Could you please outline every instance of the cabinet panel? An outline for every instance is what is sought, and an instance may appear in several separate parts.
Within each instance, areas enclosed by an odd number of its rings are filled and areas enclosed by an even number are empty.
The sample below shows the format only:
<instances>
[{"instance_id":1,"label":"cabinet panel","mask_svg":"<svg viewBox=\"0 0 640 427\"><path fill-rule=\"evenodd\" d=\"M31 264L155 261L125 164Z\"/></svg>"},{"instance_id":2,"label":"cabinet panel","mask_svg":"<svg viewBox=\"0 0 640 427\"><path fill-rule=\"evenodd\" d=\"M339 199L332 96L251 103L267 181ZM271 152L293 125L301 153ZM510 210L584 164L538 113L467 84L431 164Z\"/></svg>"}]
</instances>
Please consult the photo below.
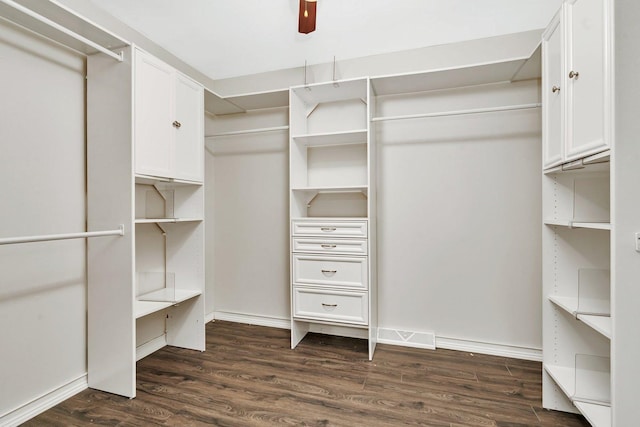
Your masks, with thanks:
<instances>
[{"instance_id":1,"label":"cabinet panel","mask_svg":"<svg viewBox=\"0 0 640 427\"><path fill-rule=\"evenodd\" d=\"M610 145L605 130L605 117L607 113L605 80L608 76L605 69L608 65L607 56L607 38L605 34L605 0L577 0L568 3L566 8L567 36L567 67L565 75L567 82L567 122L568 128L566 150L566 159L570 160L605 149Z\"/></svg>"},{"instance_id":2,"label":"cabinet panel","mask_svg":"<svg viewBox=\"0 0 640 427\"><path fill-rule=\"evenodd\" d=\"M174 95L173 86L174 70L162 62L141 52L137 51L135 56L134 105L135 165L135 173L146 175L170 177L173 168L172 153L173 146L171 124L173 121L173 101Z\"/></svg>"},{"instance_id":3,"label":"cabinet panel","mask_svg":"<svg viewBox=\"0 0 640 427\"><path fill-rule=\"evenodd\" d=\"M543 113L543 164L544 168L552 167L561 163L564 155L563 145L564 141L562 130L563 99L562 94L563 85L562 81L563 71L562 48L562 32L563 28L559 13L543 35L542 47L543 51L542 93Z\"/></svg>"},{"instance_id":4,"label":"cabinet panel","mask_svg":"<svg viewBox=\"0 0 640 427\"><path fill-rule=\"evenodd\" d=\"M175 178L198 181L203 181L203 143L203 108L204 96L202 86L177 73L176 83L175 110L174 120L177 122L175 130Z\"/></svg>"},{"instance_id":5,"label":"cabinet panel","mask_svg":"<svg viewBox=\"0 0 640 427\"><path fill-rule=\"evenodd\" d=\"M359 255L367 255L367 240L336 239L304 238L293 238L293 251L296 252L319 253L334 254Z\"/></svg>"}]
</instances>

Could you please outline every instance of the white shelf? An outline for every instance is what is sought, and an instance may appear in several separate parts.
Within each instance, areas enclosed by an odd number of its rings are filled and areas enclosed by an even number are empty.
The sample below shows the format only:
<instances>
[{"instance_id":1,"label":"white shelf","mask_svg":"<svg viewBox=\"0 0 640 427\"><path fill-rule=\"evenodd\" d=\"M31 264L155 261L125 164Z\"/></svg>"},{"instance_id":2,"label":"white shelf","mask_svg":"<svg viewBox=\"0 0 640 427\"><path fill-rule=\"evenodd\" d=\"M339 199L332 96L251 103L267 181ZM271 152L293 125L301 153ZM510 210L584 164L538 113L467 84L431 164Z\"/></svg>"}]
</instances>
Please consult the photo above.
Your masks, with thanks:
<instances>
[{"instance_id":1,"label":"white shelf","mask_svg":"<svg viewBox=\"0 0 640 427\"><path fill-rule=\"evenodd\" d=\"M290 189L293 191L303 192L326 193L358 193L358 192L366 194L368 191L368 186L340 186L318 187L298 187Z\"/></svg>"},{"instance_id":2,"label":"white shelf","mask_svg":"<svg viewBox=\"0 0 640 427\"><path fill-rule=\"evenodd\" d=\"M551 174L586 173L610 172L610 150L609 150L569 162L544 170L544 174Z\"/></svg>"},{"instance_id":3,"label":"white shelf","mask_svg":"<svg viewBox=\"0 0 640 427\"><path fill-rule=\"evenodd\" d=\"M162 223L172 223L193 222L200 222L204 220L201 218L136 218L135 221L136 224Z\"/></svg>"},{"instance_id":4,"label":"white shelf","mask_svg":"<svg viewBox=\"0 0 640 427\"><path fill-rule=\"evenodd\" d=\"M153 185L162 183L167 184L183 185L187 186L191 185L194 186L201 186L204 184L201 182L184 180L178 179L159 177L151 176L147 175L135 174L135 184Z\"/></svg>"},{"instance_id":5,"label":"white shelf","mask_svg":"<svg viewBox=\"0 0 640 427\"><path fill-rule=\"evenodd\" d=\"M573 316L580 314L590 314L588 315L601 314L603 318L605 314L610 315L610 301L606 300L594 299L583 300L588 303L589 307L593 309L588 313L583 313L579 312L579 299L576 297L568 297L552 295L547 298L555 304L572 315Z\"/></svg>"},{"instance_id":6,"label":"white shelf","mask_svg":"<svg viewBox=\"0 0 640 427\"><path fill-rule=\"evenodd\" d=\"M569 367L565 367L545 364L544 369L552 378L562 391L574 404L577 402L584 402L592 404L608 405L608 402L590 402L580 396L576 396L576 369ZM587 391L593 390L596 394L605 390L610 390L610 373L597 373L593 371L585 371L584 380L580 382L589 389Z\"/></svg>"},{"instance_id":7,"label":"white shelf","mask_svg":"<svg viewBox=\"0 0 640 427\"><path fill-rule=\"evenodd\" d=\"M506 61L455 68L450 68L418 73L399 74L372 78L371 83L377 96L408 93L443 89L493 83L512 81L514 77L527 61L529 56Z\"/></svg>"},{"instance_id":8,"label":"white shelf","mask_svg":"<svg viewBox=\"0 0 640 427\"><path fill-rule=\"evenodd\" d=\"M121 61L120 55L111 51L114 49L130 45L130 43L102 27L81 16L72 10L54 0L44 1L0 0L0 16L40 35L84 54L92 54L100 51Z\"/></svg>"},{"instance_id":9,"label":"white shelf","mask_svg":"<svg viewBox=\"0 0 640 427\"><path fill-rule=\"evenodd\" d=\"M342 80L333 82L304 85L291 88L292 92L307 105L316 105L321 103L334 102L357 99L365 100L367 96L367 89L368 79L358 78L351 80Z\"/></svg>"},{"instance_id":10,"label":"white shelf","mask_svg":"<svg viewBox=\"0 0 640 427\"><path fill-rule=\"evenodd\" d=\"M136 319L162 310L177 304L198 296L203 293L199 290L169 289L160 289L160 290L141 295L137 297L134 310Z\"/></svg>"},{"instance_id":11,"label":"white shelf","mask_svg":"<svg viewBox=\"0 0 640 427\"><path fill-rule=\"evenodd\" d=\"M333 132L299 135L292 136L293 140L298 143L302 143L307 146L324 146L337 145L360 144L366 144L367 140L367 129L359 129L357 130L338 132Z\"/></svg>"},{"instance_id":12,"label":"white shelf","mask_svg":"<svg viewBox=\"0 0 640 427\"><path fill-rule=\"evenodd\" d=\"M577 317L578 319L593 329L607 338L610 339L612 338L612 322L611 317L607 316L601 316L586 314L578 314Z\"/></svg>"},{"instance_id":13,"label":"white shelf","mask_svg":"<svg viewBox=\"0 0 640 427\"><path fill-rule=\"evenodd\" d=\"M572 228L583 228L592 229L607 230L611 230L611 224L608 222L595 222L577 221L565 219L545 219L543 224L549 225L562 226Z\"/></svg>"},{"instance_id":14,"label":"white shelf","mask_svg":"<svg viewBox=\"0 0 640 427\"><path fill-rule=\"evenodd\" d=\"M611 422L612 415L610 406L601 405L583 402L573 402L576 407L593 427L611 427L612 423Z\"/></svg>"}]
</instances>

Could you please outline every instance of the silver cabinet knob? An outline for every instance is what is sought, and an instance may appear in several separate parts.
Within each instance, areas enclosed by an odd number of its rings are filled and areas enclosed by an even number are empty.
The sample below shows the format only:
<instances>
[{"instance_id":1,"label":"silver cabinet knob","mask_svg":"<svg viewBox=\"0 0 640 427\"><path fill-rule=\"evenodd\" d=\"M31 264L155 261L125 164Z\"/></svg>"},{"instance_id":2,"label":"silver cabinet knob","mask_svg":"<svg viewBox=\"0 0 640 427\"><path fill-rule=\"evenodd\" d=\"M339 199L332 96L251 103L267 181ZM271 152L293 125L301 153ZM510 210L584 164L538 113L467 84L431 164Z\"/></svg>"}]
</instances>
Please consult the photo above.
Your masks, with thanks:
<instances>
[{"instance_id":1,"label":"silver cabinet knob","mask_svg":"<svg viewBox=\"0 0 640 427\"><path fill-rule=\"evenodd\" d=\"M552 88L552 92L555 93L560 91L560 87L554 85Z\"/></svg>"},{"instance_id":2,"label":"silver cabinet knob","mask_svg":"<svg viewBox=\"0 0 640 427\"><path fill-rule=\"evenodd\" d=\"M568 76L570 77L568 78L575 79L573 78L577 79L579 76L579 72L574 71L570 71Z\"/></svg>"},{"instance_id":3,"label":"silver cabinet knob","mask_svg":"<svg viewBox=\"0 0 640 427\"><path fill-rule=\"evenodd\" d=\"M179 121L175 121L171 124L176 128L180 128L181 127L181 123Z\"/></svg>"}]
</instances>

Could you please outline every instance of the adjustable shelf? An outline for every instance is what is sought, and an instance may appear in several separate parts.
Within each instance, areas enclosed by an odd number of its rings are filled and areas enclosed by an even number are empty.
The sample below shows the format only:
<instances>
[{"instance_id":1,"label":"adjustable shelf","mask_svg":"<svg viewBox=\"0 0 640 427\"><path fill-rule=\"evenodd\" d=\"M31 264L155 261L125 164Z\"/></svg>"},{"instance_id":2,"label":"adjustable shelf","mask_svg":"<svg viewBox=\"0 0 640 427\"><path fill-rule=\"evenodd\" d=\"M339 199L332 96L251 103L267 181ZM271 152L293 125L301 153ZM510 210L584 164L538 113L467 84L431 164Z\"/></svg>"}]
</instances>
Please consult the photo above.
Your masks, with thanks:
<instances>
[{"instance_id":1,"label":"adjustable shelf","mask_svg":"<svg viewBox=\"0 0 640 427\"><path fill-rule=\"evenodd\" d=\"M135 219L135 224L153 224L172 223L195 222L201 222L204 220L201 218L139 218Z\"/></svg>"},{"instance_id":2,"label":"adjustable shelf","mask_svg":"<svg viewBox=\"0 0 640 427\"><path fill-rule=\"evenodd\" d=\"M577 221L565 219L545 219L544 224L548 225L561 226L571 228L582 228L604 230L611 230L611 224L608 222L589 222Z\"/></svg>"},{"instance_id":3,"label":"adjustable shelf","mask_svg":"<svg viewBox=\"0 0 640 427\"><path fill-rule=\"evenodd\" d=\"M136 319L155 313L203 294L200 290L170 289L162 289L138 296L138 297L135 303L134 311Z\"/></svg>"},{"instance_id":4,"label":"adjustable shelf","mask_svg":"<svg viewBox=\"0 0 640 427\"><path fill-rule=\"evenodd\" d=\"M587 369L578 369L571 367L567 367L545 364L544 369L556 383L567 397L573 402L583 402L589 404L605 406L610 405L610 372Z\"/></svg>"},{"instance_id":5,"label":"adjustable shelf","mask_svg":"<svg viewBox=\"0 0 640 427\"><path fill-rule=\"evenodd\" d=\"M612 337L612 320L610 316L603 316L584 314L577 314L577 319L581 321L593 329L597 332L609 339L613 338Z\"/></svg>"},{"instance_id":6,"label":"adjustable shelf","mask_svg":"<svg viewBox=\"0 0 640 427\"><path fill-rule=\"evenodd\" d=\"M609 300L599 299L590 299L587 301L582 301L576 297L565 297L552 295L548 297L549 300L575 317L582 314L597 316L610 316L610 304ZM582 306L586 305L589 307L588 311L584 312Z\"/></svg>"},{"instance_id":7,"label":"adjustable shelf","mask_svg":"<svg viewBox=\"0 0 640 427\"><path fill-rule=\"evenodd\" d=\"M582 402L573 402L576 407L593 427L611 427L612 425L611 419L612 419L611 407L609 406L590 403Z\"/></svg>"},{"instance_id":8,"label":"adjustable shelf","mask_svg":"<svg viewBox=\"0 0 640 427\"><path fill-rule=\"evenodd\" d=\"M367 138L367 129L358 129L349 131L317 133L313 134L297 135L292 136L293 141L297 143L301 143L308 147L340 145L357 144L366 144Z\"/></svg>"}]
</instances>

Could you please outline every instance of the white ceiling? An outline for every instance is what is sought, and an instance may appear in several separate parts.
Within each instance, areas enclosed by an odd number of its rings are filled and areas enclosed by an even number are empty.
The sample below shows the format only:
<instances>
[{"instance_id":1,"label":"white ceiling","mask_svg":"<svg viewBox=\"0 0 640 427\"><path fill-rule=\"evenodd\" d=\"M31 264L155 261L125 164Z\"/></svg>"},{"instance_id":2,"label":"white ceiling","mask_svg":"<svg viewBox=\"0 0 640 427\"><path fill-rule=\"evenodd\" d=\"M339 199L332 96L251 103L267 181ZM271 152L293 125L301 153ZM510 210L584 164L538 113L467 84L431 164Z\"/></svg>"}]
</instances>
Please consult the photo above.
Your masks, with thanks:
<instances>
[{"instance_id":1,"label":"white ceiling","mask_svg":"<svg viewBox=\"0 0 640 427\"><path fill-rule=\"evenodd\" d=\"M90 0L95 4L149 38L187 63L213 79L232 77L304 65L305 60L310 64L339 60L524 31L545 27L561 4L561 0L317 0L317 30L309 35L297 33L298 0Z\"/></svg>"}]
</instances>

